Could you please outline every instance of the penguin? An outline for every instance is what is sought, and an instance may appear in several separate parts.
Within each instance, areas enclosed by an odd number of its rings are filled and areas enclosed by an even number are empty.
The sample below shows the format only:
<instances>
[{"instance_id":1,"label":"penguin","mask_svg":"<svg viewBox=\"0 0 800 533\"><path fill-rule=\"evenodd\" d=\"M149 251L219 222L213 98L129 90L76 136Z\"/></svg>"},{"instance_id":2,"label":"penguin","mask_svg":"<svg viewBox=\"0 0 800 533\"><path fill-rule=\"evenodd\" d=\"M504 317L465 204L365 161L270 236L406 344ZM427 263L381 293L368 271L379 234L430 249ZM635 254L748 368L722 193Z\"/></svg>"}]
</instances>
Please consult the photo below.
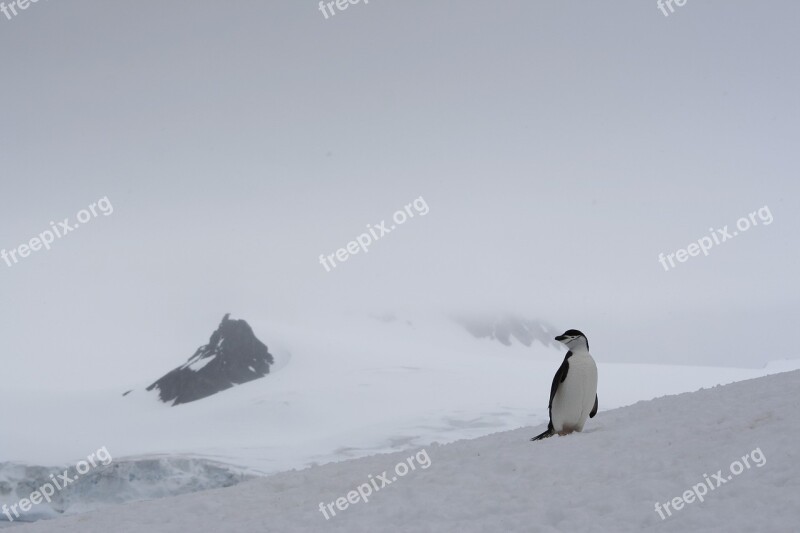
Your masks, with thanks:
<instances>
[{"instance_id":1,"label":"penguin","mask_svg":"<svg viewBox=\"0 0 800 533\"><path fill-rule=\"evenodd\" d=\"M549 437L557 433L562 436L577 431L582 431L587 418L594 418L598 409L597 387L598 377L596 364L589 352L588 340L580 330L571 329L554 338L569 348L568 352L553 379L550 392L549 411L550 419L547 430L532 439L534 441Z\"/></svg>"}]
</instances>

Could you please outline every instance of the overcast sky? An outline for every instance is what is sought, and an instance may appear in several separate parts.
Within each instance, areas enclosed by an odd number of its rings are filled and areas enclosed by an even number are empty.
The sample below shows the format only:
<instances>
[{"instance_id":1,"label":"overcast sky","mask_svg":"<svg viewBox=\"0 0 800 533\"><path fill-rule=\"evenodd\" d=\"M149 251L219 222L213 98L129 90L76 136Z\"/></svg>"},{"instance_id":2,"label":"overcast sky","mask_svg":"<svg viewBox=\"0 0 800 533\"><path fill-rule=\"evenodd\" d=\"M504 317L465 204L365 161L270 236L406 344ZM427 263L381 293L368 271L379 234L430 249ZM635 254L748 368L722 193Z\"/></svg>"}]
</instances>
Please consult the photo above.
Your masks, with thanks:
<instances>
[{"instance_id":1,"label":"overcast sky","mask_svg":"<svg viewBox=\"0 0 800 533\"><path fill-rule=\"evenodd\" d=\"M798 139L800 81L797 2L691 1L666 18L652 1L597 2L372 0L325 18L314 1L138 2L73 0L32 4L10 20L0 14L2 102L0 109L0 249L12 250L105 196L114 208L10 267L0 259L2 378L10 387L68 387L89 377L110 386L150 379L184 359L209 336L224 312L300 322L308 313L408 309L455 311L509 310L586 331L603 353L597 360L759 366L772 359L800 356L793 336L798 320ZM421 196L429 209L328 273L318 261L328 255ZM665 272L657 254L670 254L767 205L771 219Z\"/></svg>"}]
</instances>

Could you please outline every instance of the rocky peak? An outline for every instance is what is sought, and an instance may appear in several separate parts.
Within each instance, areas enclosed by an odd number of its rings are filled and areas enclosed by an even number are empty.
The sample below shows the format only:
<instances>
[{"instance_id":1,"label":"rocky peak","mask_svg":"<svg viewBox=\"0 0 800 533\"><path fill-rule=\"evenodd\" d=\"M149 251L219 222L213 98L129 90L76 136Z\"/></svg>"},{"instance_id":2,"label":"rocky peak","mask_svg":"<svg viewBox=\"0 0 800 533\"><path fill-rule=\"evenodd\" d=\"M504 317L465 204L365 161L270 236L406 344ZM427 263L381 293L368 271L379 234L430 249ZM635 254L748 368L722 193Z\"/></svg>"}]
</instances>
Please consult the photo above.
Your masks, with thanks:
<instances>
[{"instance_id":1,"label":"rocky peak","mask_svg":"<svg viewBox=\"0 0 800 533\"><path fill-rule=\"evenodd\" d=\"M201 346L187 362L168 373L147 388L148 391L158 390L160 401L174 405L186 403L207 397L229 388L267 375L274 360L267 347L255 335L252 329L245 320L230 319L229 312L223 318L220 324L210 337L208 344Z\"/></svg>"}]
</instances>

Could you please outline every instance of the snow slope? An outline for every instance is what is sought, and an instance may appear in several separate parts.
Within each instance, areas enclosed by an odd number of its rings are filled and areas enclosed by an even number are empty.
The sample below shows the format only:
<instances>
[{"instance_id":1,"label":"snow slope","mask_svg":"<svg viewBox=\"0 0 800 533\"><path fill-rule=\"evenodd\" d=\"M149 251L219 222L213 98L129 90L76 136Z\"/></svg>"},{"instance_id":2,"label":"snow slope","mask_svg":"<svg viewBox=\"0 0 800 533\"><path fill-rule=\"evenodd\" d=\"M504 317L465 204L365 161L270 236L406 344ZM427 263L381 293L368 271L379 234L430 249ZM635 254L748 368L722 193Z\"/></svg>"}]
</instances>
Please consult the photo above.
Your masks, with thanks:
<instances>
[{"instance_id":1,"label":"snow slope","mask_svg":"<svg viewBox=\"0 0 800 533\"><path fill-rule=\"evenodd\" d=\"M73 465L102 446L114 457L113 467L96 473L101 485L87 478L87 490L63 496L52 508L36 507L28 519L64 512L68 514L120 502L160 498L170 494L228 486L249 475L264 475L319 464L402 450L435 442L445 443L547 422L547 401L551 378L563 358L563 352L539 343L505 346L496 340L476 339L453 320L424 319L385 321L350 318L311 327L254 321L253 326L282 363L282 368L266 377L189 404L169 408L144 391L145 383L123 398L120 390L92 390L88 381L84 392L0 391L0 405L16 405L25 431L12 424L0 424L0 504L14 504L34 490L41 475ZM799 368L800 360L776 362L763 369L709 368L604 363L602 350L598 347L600 411L642 400ZM133 484L129 471L140 472ZM171 358L163 366L174 367ZM153 369L154 377L164 369Z\"/></svg>"},{"instance_id":2,"label":"snow slope","mask_svg":"<svg viewBox=\"0 0 800 533\"><path fill-rule=\"evenodd\" d=\"M699 391L665 397L598 414L583 433L531 443L528 439L543 427L529 427L450 444L426 446L430 467L418 468L378 491L327 520L319 510L319 502L332 502L375 476L391 469L419 450L374 456L279 474L229 488L108 508L97 512L14 528L21 533L51 532L82 533L265 532L430 532L681 531L797 531L800 515L797 499L800 492L800 415L795 404L800 387L800 370ZM693 501L663 520L655 510L655 502L668 502L722 470L724 484L708 491L703 502ZM748 454L749 466L734 476L730 465ZM756 449L763 461L754 460Z\"/></svg>"}]
</instances>

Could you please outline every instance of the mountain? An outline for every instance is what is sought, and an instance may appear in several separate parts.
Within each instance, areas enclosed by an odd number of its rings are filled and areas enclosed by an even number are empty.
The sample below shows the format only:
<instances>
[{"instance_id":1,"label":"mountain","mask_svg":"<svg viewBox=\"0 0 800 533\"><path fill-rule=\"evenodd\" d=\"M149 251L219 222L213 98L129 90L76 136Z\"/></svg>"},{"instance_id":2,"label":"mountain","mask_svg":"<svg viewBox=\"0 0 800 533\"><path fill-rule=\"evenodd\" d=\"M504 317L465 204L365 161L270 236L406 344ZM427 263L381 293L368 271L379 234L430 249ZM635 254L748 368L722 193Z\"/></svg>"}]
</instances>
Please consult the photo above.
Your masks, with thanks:
<instances>
[{"instance_id":1,"label":"mountain","mask_svg":"<svg viewBox=\"0 0 800 533\"><path fill-rule=\"evenodd\" d=\"M230 314L226 314L206 345L200 347L185 364L169 372L146 389L149 391L158 390L160 401L177 405L202 399L237 385L266 376L275 360L266 347L255 335L252 329L245 320L230 320Z\"/></svg>"},{"instance_id":2,"label":"mountain","mask_svg":"<svg viewBox=\"0 0 800 533\"><path fill-rule=\"evenodd\" d=\"M583 432L533 443L528 440L545 426L526 427L444 445L425 443L388 455L379 455L286 472L223 489L100 509L95 512L20 527L20 532L104 533L108 531L146 531L154 533L181 531L216 532L349 532L394 531L408 533L431 531L466 533L484 531L530 532L583 531L797 531L800 509L796 504L800 464L796 443L800 435L800 416L795 399L800 386L800 372L795 371L680 395L664 397L613 410L601 410ZM331 503L336 515L326 507L327 518L319 509Z\"/></svg>"},{"instance_id":3,"label":"mountain","mask_svg":"<svg viewBox=\"0 0 800 533\"><path fill-rule=\"evenodd\" d=\"M508 314L496 316L485 317L467 316L460 316L454 319L476 338L486 338L497 341L507 346L511 346L514 340L529 348L536 340L546 347L560 348L560 344L553 338L561 333L548 324L541 321L526 319L513 315Z\"/></svg>"}]
</instances>

